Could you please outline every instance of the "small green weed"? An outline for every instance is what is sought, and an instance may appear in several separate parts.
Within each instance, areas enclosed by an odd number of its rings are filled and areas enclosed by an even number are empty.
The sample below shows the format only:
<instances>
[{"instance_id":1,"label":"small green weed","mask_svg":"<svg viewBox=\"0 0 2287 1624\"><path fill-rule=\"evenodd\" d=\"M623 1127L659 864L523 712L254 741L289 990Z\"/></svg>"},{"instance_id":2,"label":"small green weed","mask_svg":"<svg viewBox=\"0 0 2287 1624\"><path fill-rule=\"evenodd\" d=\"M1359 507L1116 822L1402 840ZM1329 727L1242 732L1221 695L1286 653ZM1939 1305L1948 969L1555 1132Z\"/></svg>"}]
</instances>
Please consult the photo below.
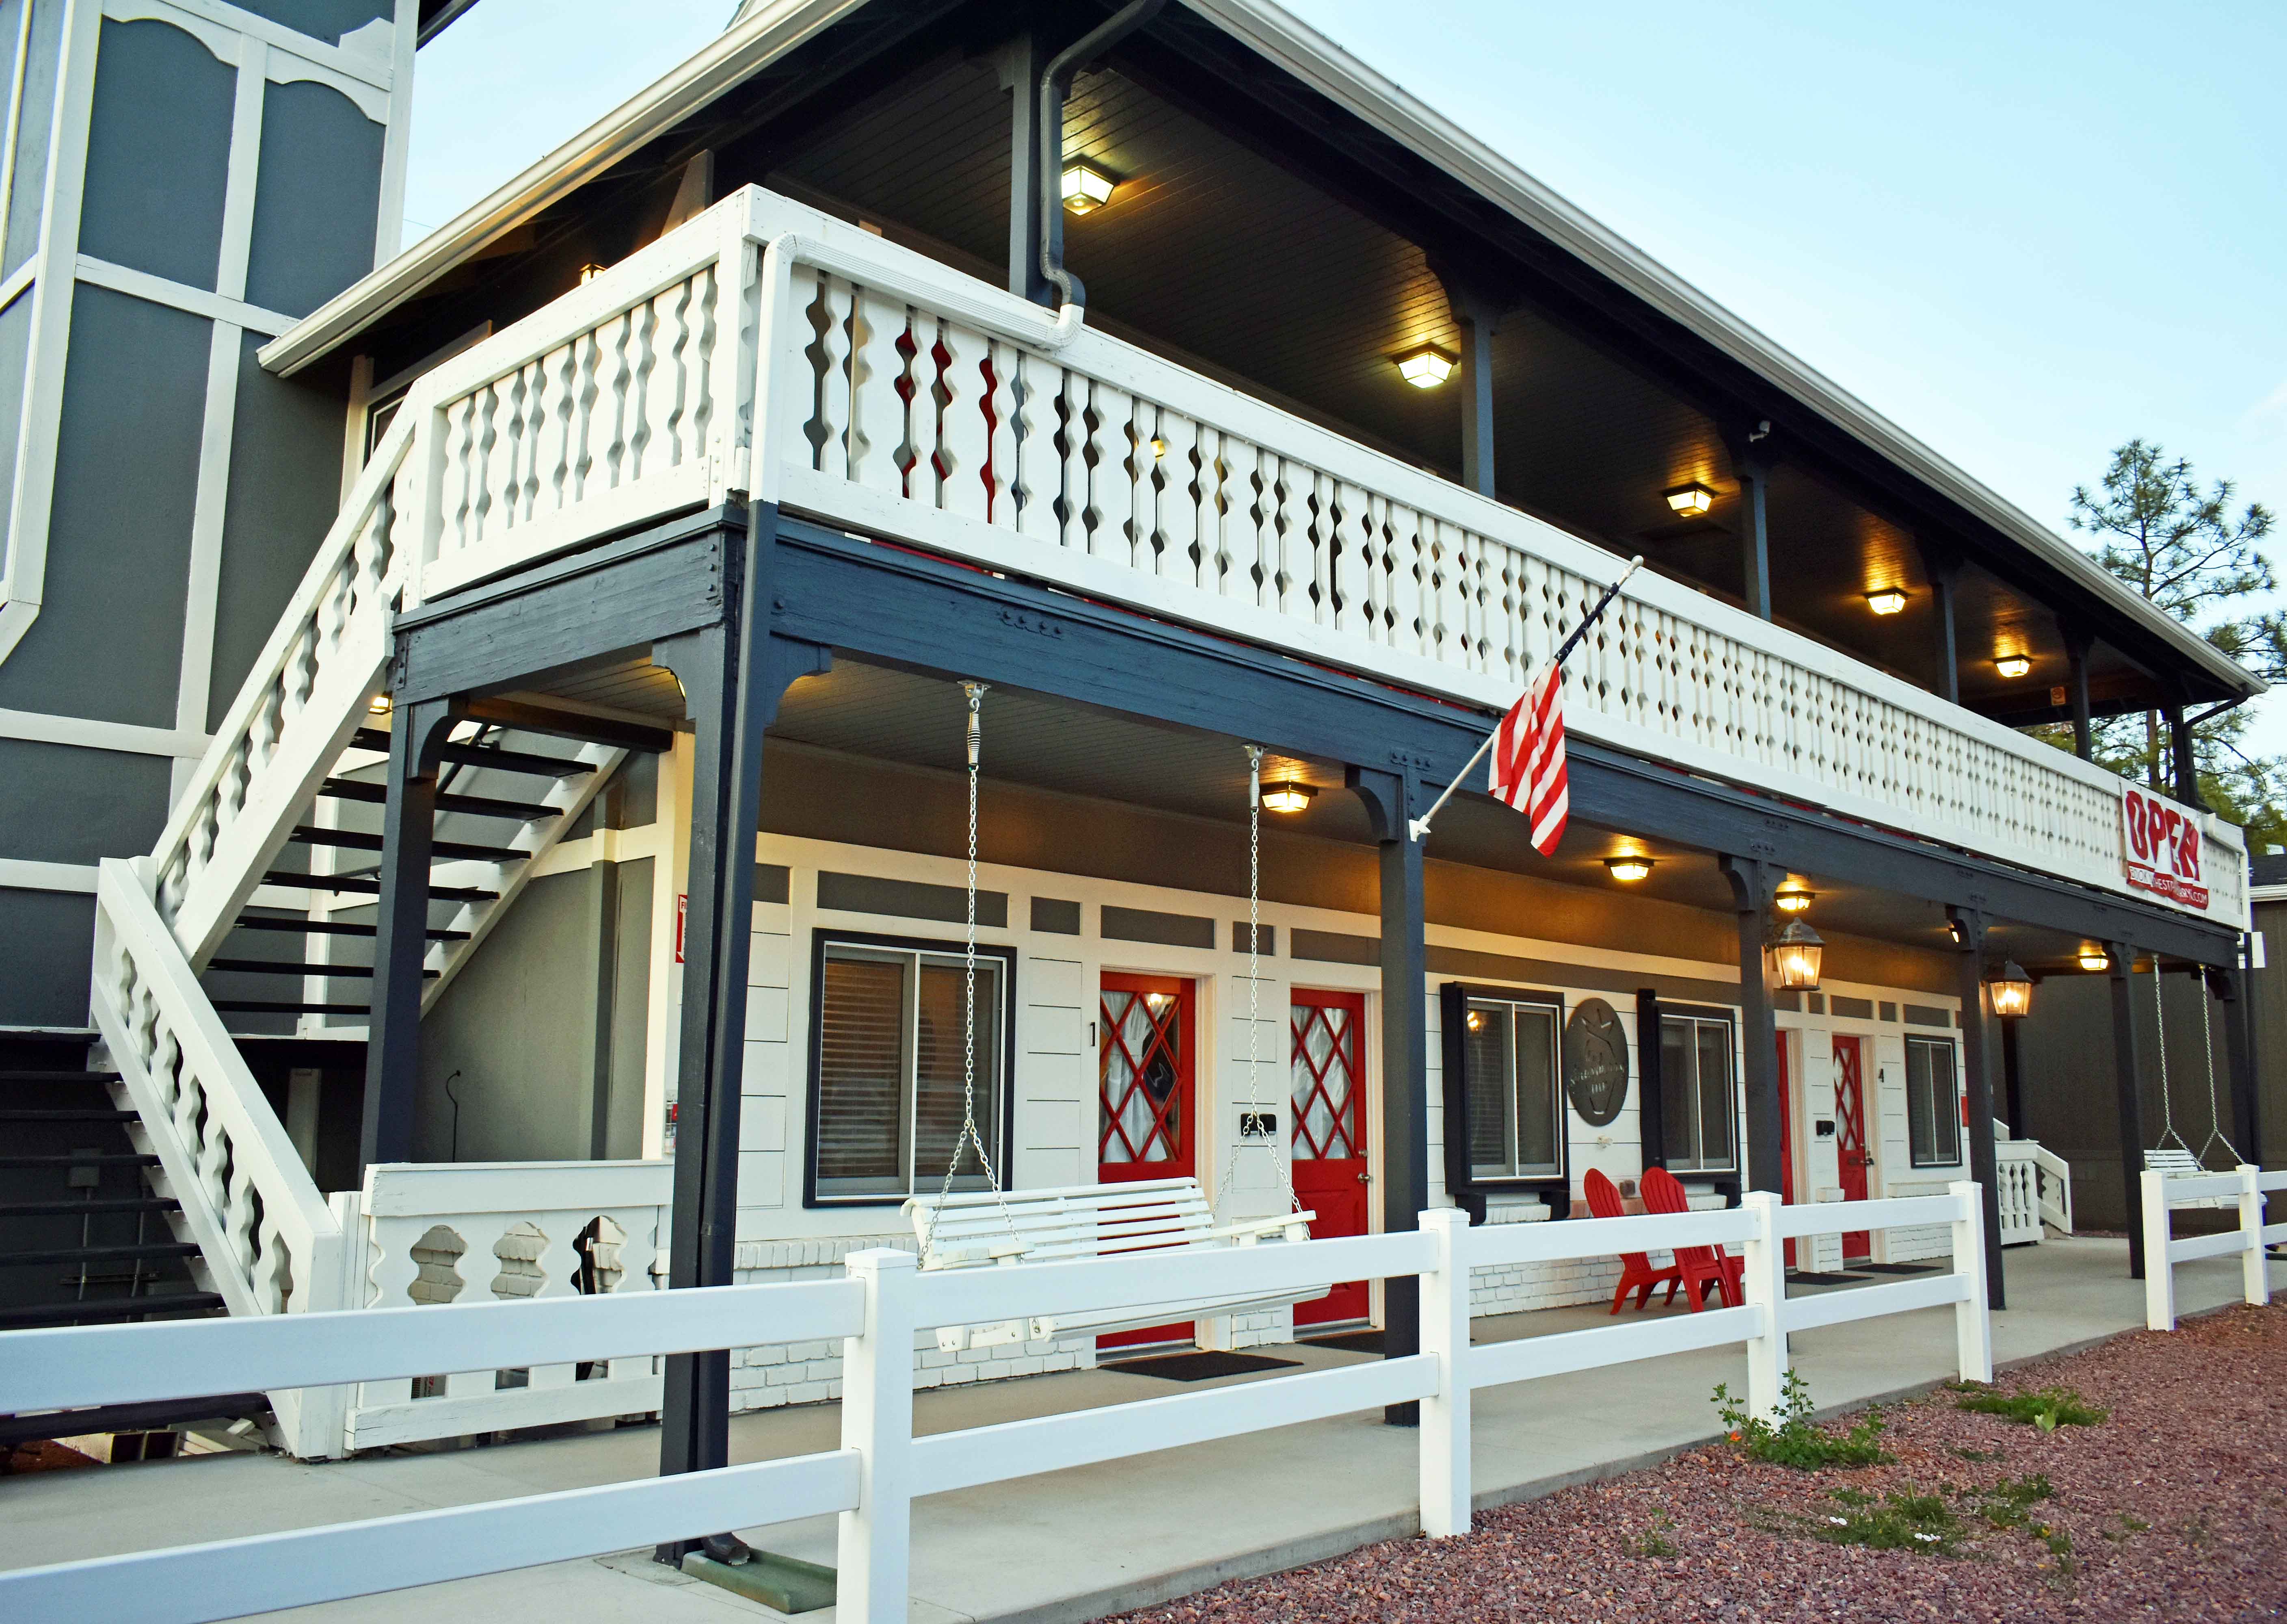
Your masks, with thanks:
<instances>
[{"instance_id":1,"label":"small green weed","mask_svg":"<svg viewBox=\"0 0 2287 1624\"><path fill-rule=\"evenodd\" d=\"M2001 1481L1985 1488L1974 1487L1956 1491L1967 1513L1997 1530L2022 1529L2033 1527L2032 1507L2050 1497L2054 1490L2046 1475L2038 1474Z\"/></svg>"},{"instance_id":2,"label":"small green weed","mask_svg":"<svg viewBox=\"0 0 2287 1624\"><path fill-rule=\"evenodd\" d=\"M2061 1426L2093 1426L2109 1420L2109 1410L2089 1404L2075 1390L2054 1386L2030 1392L2006 1394L1988 1391L1968 1391L1956 1401L1959 1409L1993 1415L2051 1433Z\"/></svg>"},{"instance_id":3,"label":"small green weed","mask_svg":"<svg viewBox=\"0 0 2287 1624\"><path fill-rule=\"evenodd\" d=\"M1943 1495L1906 1490L1879 1497L1857 1492L1837 1491L1832 1498L1847 1510L1818 1519L1804 1519L1807 1533L1829 1542L1941 1555L1956 1555L1964 1527Z\"/></svg>"},{"instance_id":4,"label":"small green weed","mask_svg":"<svg viewBox=\"0 0 2287 1624\"><path fill-rule=\"evenodd\" d=\"M1652 1527L1632 1541L1633 1554L1644 1557L1669 1557L1677 1555L1677 1548L1666 1535L1674 1526L1673 1519L1664 1513L1656 1513L1652 1519Z\"/></svg>"},{"instance_id":5,"label":"small green weed","mask_svg":"<svg viewBox=\"0 0 2287 1624\"><path fill-rule=\"evenodd\" d=\"M2115 1543L2123 1543L2135 1533L2149 1531L2151 1524L2131 1514L2123 1512L2115 1514L2114 1519L2119 1524L2118 1529L2108 1528L2102 1530L2105 1538Z\"/></svg>"},{"instance_id":6,"label":"small green weed","mask_svg":"<svg viewBox=\"0 0 2287 1624\"><path fill-rule=\"evenodd\" d=\"M1990 1463L1998 1462L2004 1458L2004 1453L1999 1450L1984 1451L1964 1447L1955 1447L1951 1452L1962 1460L1978 1463Z\"/></svg>"},{"instance_id":7,"label":"small green weed","mask_svg":"<svg viewBox=\"0 0 2287 1624\"><path fill-rule=\"evenodd\" d=\"M1752 1416L1744 1402L1729 1394L1727 1384L1717 1384L1713 1399L1728 1435L1752 1460L1811 1471L1832 1466L1859 1467L1887 1462L1894 1458L1882 1449L1879 1441L1887 1426L1877 1406L1847 1433L1838 1437L1813 1423L1814 1407L1807 1386L1798 1371L1787 1371L1773 1419Z\"/></svg>"}]
</instances>

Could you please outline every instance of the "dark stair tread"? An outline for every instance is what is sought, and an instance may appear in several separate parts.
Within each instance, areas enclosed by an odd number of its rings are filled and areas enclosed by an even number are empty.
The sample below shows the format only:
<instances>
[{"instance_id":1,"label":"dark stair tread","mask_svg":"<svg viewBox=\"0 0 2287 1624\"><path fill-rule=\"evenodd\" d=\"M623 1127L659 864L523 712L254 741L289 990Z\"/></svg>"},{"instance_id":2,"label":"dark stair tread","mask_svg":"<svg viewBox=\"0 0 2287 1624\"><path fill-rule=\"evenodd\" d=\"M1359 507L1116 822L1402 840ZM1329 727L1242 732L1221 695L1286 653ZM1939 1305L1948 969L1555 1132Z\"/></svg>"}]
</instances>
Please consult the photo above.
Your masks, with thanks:
<instances>
[{"instance_id":1,"label":"dark stair tread","mask_svg":"<svg viewBox=\"0 0 2287 1624\"><path fill-rule=\"evenodd\" d=\"M378 853L384 850L384 838L381 834L344 830L327 830L297 827L288 837L292 843ZM528 860L534 854L519 849L455 841L433 840L431 847L432 858L444 861L470 860L500 863Z\"/></svg>"},{"instance_id":2,"label":"dark stair tread","mask_svg":"<svg viewBox=\"0 0 2287 1624\"><path fill-rule=\"evenodd\" d=\"M569 759L455 743L444 745L439 753L441 760L535 777L566 777L594 772L594 764ZM357 747L385 753L389 750L390 734L377 729L360 729L351 741Z\"/></svg>"},{"instance_id":3,"label":"dark stair tread","mask_svg":"<svg viewBox=\"0 0 2287 1624\"><path fill-rule=\"evenodd\" d=\"M339 979L371 978L375 971L368 966L317 964L286 961L218 958L209 962L205 970L244 974L265 974ZM434 980L440 973L431 970L424 972L424 977Z\"/></svg>"},{"instance_id":4,"label":"dark stair tread","mask_svg":"<svg viewBox=\"0 0 2287 1624\"><path fill-rule=\"evenodd\" d=\"M21 1328L42 1326L60 1326L93 1320L124 1320L149 1314L208 1312L224 1306L224 1298L217 1292L189 1292L70 1303L0 1307L0 1327Z\"/></svg>"},{"instance_id":5,"label":"dark stair tread","mask_svg":"<svg viewBox=\"0 0 2287 1624\"><path fill-rule=\"evenodd\" d=\"M88 1108L30 1109L0 1108L0 1122L12 1123L132 1122L138 1119L138 1113L132 1110Z\"/></svg>"},{"instance_id":6,"label":"dark stair tread","mask_svg":"<svg viewBox=\"0 0 2287 1624\"><path fill-rule=\"evenodd\" d=\"M115 1072L33 1069L0 1071L0 1084L12 1084L108 1083L119 1081L121 1076Z\"/></svg>"},{"instance_id":7,"label":"dark stair tread","mask_svg":"<svg viewBox=\"0 0 2287 1624\"><path fill-rule=\"evenodd\" d=\"M212 1008L220 1013L284 1014L313 1013L321 1014L364 1015L370 1013L370 1005L279 1000L223 999L210 999Z\"/></svg>"},{"instance_id":8,"label":"dark stair tread","mask_svg":"<svg viewBox=\"0 0 2287 1624\"><path fill-rule=\"evenodd\" d=\"M377 936L377 927L369 924L243 916L233 922L233 929L263 930L297 934L327 934L369 938ZM470 932L431 926L424 932L428 940L464 941L471 939Z\"/></svg>"},{"instance_id":9,"label":"dark stair tread","mask_svg":"<svg viewBox=\"0 0 2287 1624\"><path fill-rule=\"evenodd\" d=\"M23 1218L91 1215L131 1212L163 1213L179 1210L179 1202L174 1198L152 1195L140 1197L109 1197L83 1200L59 1200L0 1203L0 1221Z\"/></svg>"},{"instance_id":10,"label":"dark stair tread","mask_svg":"<svg viewBox=\"0 0 2287 1624\"><path fill-rule=\"evenodd\" d=\"M46 1264L63 1264L124 1261L143 1257L197 1256L201 1250L196 1242L156 1239L141 1242L19 1252L0 1250L0 1267Z\"/></svg>"},{"instance_id":11,"label":"dark stair tread","mask_svg":"<svg viewBox=\"0 0 2287 1624\"><path fill-rule=\"evenodd\" d=\"M67 1168L88 1166L160 1166L160 1158L154 1154L98 1153L76 1155L0 1155L0 1168L27 1169L36 1168Z\"/></svg>"},{"instance_id":12,"label":"dark stair tread","mask_svg":"<svg viewBox=\"0 0 2287 1624\"><path fill-rule=\"evenodd\" d=\"M377 895L381 888L377 878L368 875L310 875L275 871L265 874L264 885L346 895ZM498 900L500 892L478 887L431 886L428 895L431 901L477 902Z\"/></svg>"},{"instance_id":13,"label":"dark stair tread","mask_svg":"<svg viewBox=\"0 0 2287 1624\"><path fill-rule=\"evenodd\" d=\"M436 810L473 816L504 818L525 823L560 816L560 809L544 805L441 791L435 797ZM328 798L374 805L386 804L386 785L330 777L323 783L320 794Z\"/></svg>"}]
</instances>

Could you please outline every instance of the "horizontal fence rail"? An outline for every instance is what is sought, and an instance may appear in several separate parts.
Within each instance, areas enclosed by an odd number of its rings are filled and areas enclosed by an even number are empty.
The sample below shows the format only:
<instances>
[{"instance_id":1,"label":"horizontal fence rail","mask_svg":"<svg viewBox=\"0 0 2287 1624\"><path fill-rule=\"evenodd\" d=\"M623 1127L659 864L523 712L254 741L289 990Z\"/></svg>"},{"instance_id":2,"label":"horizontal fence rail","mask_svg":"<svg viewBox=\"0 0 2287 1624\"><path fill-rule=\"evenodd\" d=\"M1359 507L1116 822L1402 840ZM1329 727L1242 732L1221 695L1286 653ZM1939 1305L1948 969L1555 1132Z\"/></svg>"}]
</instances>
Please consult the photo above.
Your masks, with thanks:
<instances>
[{"instance_id":1,"label":"horizontal fence rail","mask_svg":"<svg viewBox=\"0 0 2287 1624\"><path fill-rule=\"evenodd\" d=\"M1959 1375L1991 1379L1978 1186L1959 1182L1941 1196L1789 1208L1758 1192L1736 1210L1475 1229L1451 1209L1422 1213L1418 1231L1186 1254L922 1273L910 1252L875 1250L849 1257L843 1279L192 1322L33 1330L0 1336L0 1408L20 1411L171 1398L245 1386L311 1388L411 1376L839 1337L845 1346L840 1448L792 1459L0 1573L0 1617L134 1617L146 1624L186 1624L432 1583L829 1513L840 1514L837 1616L877 1624L906 1619L914 1499L1387 1407L1418 1404L1420 1526L1433 1537L1466 1533L1471 1521L1470 1395L1488 1387L1705 1349L1742 1348L1751 1408L1769 1416L1779 1403L1791 1331L1946 1305L1956 1312ZM1420 1281L1422 1345L1418 1354L917 1438L912 1415L916 1344L943 1324L1186 1304L1357 1279L1410 1276ZM1745 1303L1720 1310L1474 1346L1469 1343L1469 1272L1517 1261L1604 1257L1615 1251L1737 1244L1744 1248ZM1789 1300L1783 1244L1790 1234L1948 1224L1954 1268L1943 1276Z\"/></svg>"},{"instance_id":2,"label":"horizontal fence rail","mask_svg":"<svg viewBox=\"0 0 2287 1624\"><path fill-rule=\"evenodd\" d=\"M2259 1306L2270 1299L2266 1247L2287 1241L2287 1223L2265 1224L2266 1196L2287 1189L2287 1171L2270 1172L2243 1163L2231 1172L2194 1177L2173 1176L2149 1169L2141 1174L2141 1222L2142 1230L2148 1329L2172 1332L2178 1320L2173 1272L2177 1265L2204 1258L2238 1254L2243 1263L2243 1301ZM2174 1239L2170 1214L2178 1209L2227 1204L2236 1212L2233 1227L2211 1234Z\"/></svg>"}]
</instances>

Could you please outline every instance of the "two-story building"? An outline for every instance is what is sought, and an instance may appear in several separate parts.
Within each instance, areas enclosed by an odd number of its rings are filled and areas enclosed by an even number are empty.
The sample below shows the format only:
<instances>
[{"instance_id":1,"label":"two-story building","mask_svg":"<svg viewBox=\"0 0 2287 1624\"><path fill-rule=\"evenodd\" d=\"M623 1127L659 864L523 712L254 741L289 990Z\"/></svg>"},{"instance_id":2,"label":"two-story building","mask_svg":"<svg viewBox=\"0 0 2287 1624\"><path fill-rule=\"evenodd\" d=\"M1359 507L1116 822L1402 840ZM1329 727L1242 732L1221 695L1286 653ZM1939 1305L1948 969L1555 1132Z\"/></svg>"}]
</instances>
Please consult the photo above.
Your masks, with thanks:
<instances>
[{"instance_id":1,"label":"two-story building","mask_svg":"<svg viewBox=\"0 0 2287 1624\"><path fill-rule=\"evenodd\" d=\"M247 281L111 271L50 202L48 257L95 307L139 300L214 323L192 501L159 517L217 625L256 611L199 560L243 556L287 581L199 715L170 698L163 826L103 848L100 877L9 894L11 951L83 964L91 889L94 1062L115 1104L187 1265L183 1306L247 1313L797 1277L864 1245L914 1244L907 1199L986 1183L962 1124L1016 1188L1192 1177L1223 1220L1308 1208L1314 1236L1411 1226L1421 1209L1459 1203L1480 1224L1565 1220L1592 1169L1624 1183L1663 1165L1710 1203L1759 1187L1809 1202L1984 1185L1992 1245L2040 1234L2037 1166L1996 1146L2011 1083L1987 988L2011 968L2109 975L2118 1012L2165 966L2235 997L2249 901L2240 833L2198 807L2186 718L2262 685L2032 520L1393 84L1263 0L1030 5L1002 0L778 0L423 241L259 323ZM726 1410L831 1395L839 1360L827 1345L366 1385L331 1416L280 1419L298 1452L663 1409L670 1466L718 1462ZM1636 554L1646 562L1564 667L1571 824L1549 857L1476 777L1416 828L1535 670ZM272 8L188 0L77 0L97 134L122 52L282 53ZM1294 1310L1170 1326L1167 1336L1249 1343L1340 1326L1414 1346L1409 1293L1357 1287ZM2092 717L2156 707L2175 729L2175 797L2133 792L2086 759ZM216 390L308 410L310 447L212 477ZM259 265L269 146L226 142L226 185L170 206ZM927 1354L939 1383L1092 1361L1090 1337ZM1618 1268L1480 1279L1481 1313L1608 1297ZM65 477L38 362L19 425L16 560L31 477ZM1820 1241L1801 1267L1907 1266L1945 1238ZM0 669L28 658L97 541L54 540L41 615ZM400 106L423 9L403 0L385 94ZM2141 1145L2133 1041L2117 1050L2124 1142ZM266 500L272 480L323 484L329 519ZM74 658L119 683L78 605ZM19 1026L72 1029L80 1005L54 1000ZM142 1265L127 1290L96 1313L150 1313ZM2245 1045L2231 1045L2231 1097L2253 1108ZM2077 754L2020 730L2066 721Z\"/></svg>"}]
</instances>

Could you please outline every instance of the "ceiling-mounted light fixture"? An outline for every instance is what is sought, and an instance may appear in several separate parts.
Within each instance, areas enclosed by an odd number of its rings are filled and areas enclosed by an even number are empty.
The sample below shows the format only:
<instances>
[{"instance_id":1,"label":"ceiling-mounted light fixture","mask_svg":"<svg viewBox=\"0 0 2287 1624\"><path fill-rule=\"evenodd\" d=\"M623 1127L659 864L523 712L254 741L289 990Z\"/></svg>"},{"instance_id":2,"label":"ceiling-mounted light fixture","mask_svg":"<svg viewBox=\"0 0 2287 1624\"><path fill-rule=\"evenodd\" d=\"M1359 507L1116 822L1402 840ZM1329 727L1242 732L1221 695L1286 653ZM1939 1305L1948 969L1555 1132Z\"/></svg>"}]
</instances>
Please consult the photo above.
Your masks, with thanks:
<instances>
[{"instance_id":1,"label":"ceiling-mounted light fixture","mask_svg":"<svg viewBox=\"0 0 2287 1624\"><path fill-rule=\"evenodd\" d=\"M1282 813L1297 813L1305 810L1317 792L1313 786L1289 780L1262 785L1261 792L1261 805L1267 810Z\"/></svg>"},{"instance_id":2,"label":"ceiling-mounted light fixture","mask_svg":"<svg viewBox=\"0 0 2287 1624\"><path fill-rule=\"evenodd\" d=\"M1457 358L1437 345L1426 343L1394 357L1395 364L1405 381L1417 388L1425 390L1438 387L1449 378L1457 366Z\"/></svg>"},{"instance_id":3,"label":"ceiling-mounted light fixture","mask_svg":"<svg viewBox=\"0 0 2287 1624\"><path fill-rule=\"evenodd\" d=\"M1792 918L1769 942L1765 950L1777 986L1785 990L1815 990L1818 987L1824 941L1805 921Z\"/></svg>"},{"instance_id":4,"label":"ceiling-mounted light fixture","mask_svg":"<svg viewBox=\"0 0 2287 1624\"><path fill-rule=\"evenodd\" d=\"M1704 515L1711 508L1714 494L1712 489L1701 483L1694 481L1669 490L1664 493L1668 505L1677 514L1688 516Z\"/></svg>"},{"instance_id":5,"label":"ceiling-mounted light fixture","mask_svg":"<svg viewBox=\"0 0 2287 1624\"><path fill-rule=\"evenodd\" d=\"M1872 611L1878 616L1894 615L1903 611L1908 600L1908 595L1904 590L1893 587L1865 593L1865 600Z\"/></svg>"},{"instance_id":6,"label":"ceiling-mounted light fixture","mask_svg":"<svg viewBox=\"0 0 2287 1624\"><path fill-rule=\"evenodd\" d=\"M1155 436L1147 442L1155 461L1164 459L1168 448L1168 443L1165 438Z\"/></svg>"},{"instance_id":7,"label":"ceiling-mounted light fixture","mask_svg":"<svg viewBox=\"0 0 2287 1624\"><path fill-rule=\"evenodd\" d=\"M1653 859L1637 855L1624 855L1605 859L1604 864L1612 879L1623 882L1634 882L1646 879L1655 865Z\"/></svg>"},{"instance_id":8,"label":"ceiling-mounted light fixture","mask_svg":"<svg viewBox=\"0 0 2287 1624\"><path fill-rule=\"evenodd\" d=\"M393 699L390 694L384 692L372 697L368 704L368 714L382 716L389 714L393 710Z\"/></svg>"},{"instance_id":9,"label":"ceiling-mounted light fixture","mask_svg":"<svg viewBox=\"0 0 2287 1624\"><path fill-rule=\"evenodd\" d=\"M2029 1013L2032 987L2031 978L2014 960L2006 960L2001 966L1989 976L1987 983L1992 1012L1997 1017L2011 1019L2022 1017Z\"/></svg>"},{"instance_id":10,"label":"ceiling-mounted light fixture","mask_svg":"<svg viewBox=\"0 0 2287 1624\"><path fill-rule=\"evenodd\" d=\"M1816 893L1806 888L1790 886L1777 892L1773 899L1774 904L1782 912L1791 915L1799 915L1808 911L1815 898Z\"/></svg>"},{"instance_id":11,"label":"ceiling-mounted light fixture","mask_svg":"<svg viewBox=\"0 0 2287 1624\"><path fill-rule=\"evenodd\" d=\"M603 273L606 267L598 263L591 262L582 264L579 273L579 280L582 284L591 281Z\"/></svg>"},{"instance_id":12,"label":"ceiling-mounted light fixture","mask_svg":"<svg viewBox=\"0 0 2287 1624\"><path fill-rule=\"evenodd\" d=\"M2108 952L2097 948L2083 948L2078 954L2077 961L2082 970L2093 973L2105 972L2111 967L2111 960Z\"/></svg>"},{"instance_id":13,"label":"ceiling-mounted light fixture","mask_svg":"<svg viewBox=\"0 0 2287 1624\"><path fill-rule=\"evenodd\" d=\"M1076 217L1091 213L1107 202L1119 182L1103 169L1083 161L1075 161L1067 165L1062 176L1062 196L1064 208Z\"/></svg>"},{"instance_id":14,"label":"ceiling-mounted light fixture","mask_svg":"<svg viewBox=\"0 0 2287 1624\"><path fill-rule=\"evenodd\" d=\"M2021 654L2010 654L1998 657L1993 661L1997 671L2005 678L2014 680L2025 676L2032 667L2030 657Z\"/></svg>"}]
</instances>

